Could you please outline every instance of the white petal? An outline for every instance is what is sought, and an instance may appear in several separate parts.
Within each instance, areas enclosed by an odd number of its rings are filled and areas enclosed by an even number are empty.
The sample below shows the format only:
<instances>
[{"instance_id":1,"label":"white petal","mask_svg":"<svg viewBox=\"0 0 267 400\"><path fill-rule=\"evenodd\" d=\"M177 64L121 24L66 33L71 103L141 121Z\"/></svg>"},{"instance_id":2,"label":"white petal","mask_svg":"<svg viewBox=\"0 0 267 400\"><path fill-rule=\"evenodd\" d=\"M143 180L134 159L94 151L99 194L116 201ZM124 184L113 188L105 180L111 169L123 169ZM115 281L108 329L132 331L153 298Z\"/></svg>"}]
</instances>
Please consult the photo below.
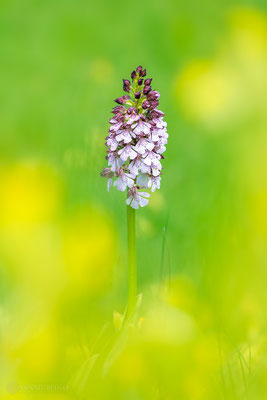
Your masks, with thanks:
<instances>
[{"instance_id":1,"label":"white petal","mask_svg":"<svg viewBox=\"0 0 267 400\"><path fill-rule=\"evenodd\" d=\"M112 124L115 124L119 122L115 119L113 118L112 118L108 121Z\"/></svg>"},{"instance_id":2,"label":"white petal","mask_svg":"<svg viewBox=\"0 0 267 400\"><path fill-rule=\"evenodd\" d=\"M145 153L146 149L142 143L140 143L140 140L135 147L134 145L134 149L140 154L143 155Z\"/></svg>"},{"instance_id":3,"label":"white petal","mask_svg":"<svg viewBox=\"0 0 267 400\"><path fill-rule=\"evenodd\" d=\"M149 198L150 196L150 194L146 192L139 192L138 194L143 197L145 197Z\"/></svg>"},{"instance_id":4,"label":"white petal","mask_svg":"<svg viewBox=\"0 0 267 400\"><path fill-rule=\"evenodd\" d=\"M152 140L154 141L158 141L159 139L159 135L157 133L153 132L152 133Z\"/></svg>"},{"instance_id":5,"label":"white petal","mask_svg":"<svg viewBox=\"0 0 267 400\"><path fill-rule=\"evenodd\" d=\"M136 182L138 186L147 187L148 181L148 176L144 174L140 174L137 178Z\"/></svg>"},{"instance_id":6,"label":"white petal","mask_svg":"<svg viewBox=\"0 0 267 400\"><path fill-rule=\"evenodd\" d=\"M139 202L141 207L142 207L146 206L149 202L148 199L142 198L141 196L140 201L141 202Z\"/></svg>"},{"instance_id":7,"label":"white petal","mask_svg":"<svg viewBox=\"0 0 267 400\"><path fill-rule=\"evenodd\" d=\"M142 173L146 173L150 172L150 166L145 165L143 162L140 164L140 169Z\"/></svg>"},{"instance_id":8,"label":"white petal","mask_svg":"<svg viewBox=\"0 0 267 400\"><path fill-rule=\"evenodd\" d=\"M120 156L121 160L125 162L127 160L128 156L128 152L127 148L123 148L125 149L121 149L119 152L119 155L121 150L122 150L121 154Z\"/></svg>"},{"instance_id":9,"label":"white petal","mask_svg":"<svg viewBox=\"0 0 267 400\"><path fill-rule=\"evenodd\" d=\"M113 185L118 187L116 188L120 191L125 191L125 190L127 186L127 182L123 181L123 179L119 177L114 183Z\"/></svg>"},{"instance_id":10,"label":"white petal","mask_svg":"<svg viewBox=\"0 0 267 400\"><path fill-rule=\"evenodd\" d=\"M138 169L136 163L137 162L132 161L129 165L129 169L132 175L136 176L138 173Z\"/></svg>"},{"instance_id":11,"label":"white petal","mask_svg":"<svg viewBox=\"0 0 267 400\"><path fill-rule=\"evenodd\" d=\"M131 207L135 209L138 209L139 208L139 204L138 200L134 198L131 204Z\"/></svg>"},{"instance_id":12,"label":"white petal","mask_svg":"<svg viewBox=\"0 0 267 400\"><path fill-rule=\"evenodd\" d=\"M127 196L126 203L127 205L131 205L130 204L133 198L133 196L129 196L128 198Z\"/></svg>"},{"instance_id":13,"label":"white petal","mask_svg":"<svg viewBox=\"0 0 267 400\"><path fill-rule=\"evenodd\" d=\"M153 177L154 175L155 177L159 175L160 173L158 169L156 168L152 168Z\"/></svg>"},{"instance_id":14,"label":"white petal","mask_svg":"<svg viewBox=\"0 0 267 400\"><path fill-rule=\"evenodd\" d=\"M129 187L133 187L134 181L134 180L128 177L127 178L127 186Z\"/></svg>"},{"instance_id":15,"label":"white petal","mask_svg":"<svg viewBox=\"0 0 267 400\"><path fill-rule=\"evenodd\" d=\"M147 150L152 151L154 147L154 143L150 142L147 141L147 145L146 146Z\"/></svg>"},{"instance_id":16,"label":"white petal","mask_svg":"<svg viewBox=\"0 0 267 400\"><path fill-rule=\"evenodd\" d=\"M130 149L130 159L132 160L136 158L137 154L133 149Z\"/></svg>"},{"instance_id":17,"label":"white petal","mask_svg":"<svg viewBox=\"0 0 267 400\"><path fill-rule=\"evenodd\" d=\"M113 179L109 178L107 184L107 191L109 191L112 186L113 181L111 180Z\"/></svg>"},{"instance_id":18,"label":"white petal","mask_svg":"<svg viewBox=\"0 0 267 400\"><path fill-rule=\"evenodd\" d=\"M111 144L111 147L110 147L112 151L115 151L116 150L118 146L118 142L114 139Z\"/></svg>"},{"instance_id":19,"label":"white petal","mask_svg":"<svg viewBox=\"0 0 267 400\"><path fill-rule=\"evenodd\" d=\"M122 124L123 123L118 123L114 125L113 124L112 128L114 131L118 131L120 128Z\"/></svg>"},{"instance_id":20,"label":"white petal","mask_svg":"<svg viewBox=\"0 0 267 400\"><path fill-rule=\"evenodd\" d=\"M124 134L124 143L130 143L132 139L130 133L128 132Z\"/></svg>"},{"instance_id":21,"label":"white petal","mask_svg":"<svg viewBox=\"0 0 267 400\"><path fill-rule=\"evenodd\" d=\"M151 166L151 159L148 155L147 157L143 159L143 161L147 166Z\"/></svg>"}]
</instances>

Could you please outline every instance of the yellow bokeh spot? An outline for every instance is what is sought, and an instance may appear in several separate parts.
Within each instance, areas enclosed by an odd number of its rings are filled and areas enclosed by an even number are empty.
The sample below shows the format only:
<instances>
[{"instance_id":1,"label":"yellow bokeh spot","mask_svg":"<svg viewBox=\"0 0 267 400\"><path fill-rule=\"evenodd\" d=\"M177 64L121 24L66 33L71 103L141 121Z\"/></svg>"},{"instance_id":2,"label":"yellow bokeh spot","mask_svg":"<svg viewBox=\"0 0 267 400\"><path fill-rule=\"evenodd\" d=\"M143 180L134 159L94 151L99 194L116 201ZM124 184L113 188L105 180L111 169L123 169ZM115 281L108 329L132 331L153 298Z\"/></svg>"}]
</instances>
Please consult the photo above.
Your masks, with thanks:
<instances>
[{"instance_id":1,"label":"yellow bokeh spot","mask_svg":"<svg viewBox=\"0 0 267 400\"><path fill-rule=\"evenodd\" d=\"M178 77L175 85L175 89L174 93L184 111L188 116L206 123L221 118L226 109L230 109L234 92L234 83L225 65L219 63L206 60L201 60L193 62L184 68L184 69Z\"/></svg>"},{"instance_id":2,"label":"yellow bokeh spot","mask_svg":"<svg viewBox=\"0 0 267 400\"><path fill-rule=\"evenodd\" d=\"M264 56L266 59L267 41L267 16L258 10L244 7L240 8L236 7L229 15L229 21L232 33L232 38L236 43L238 48L243 52L244 56L251 57L252 55L255 57L260 56L260 57Z\"/></svg>"},{"instance_id":3,"label":"yellow bokeh spot","mask_svg":"<svg viewBox=\"0 0 267 400\"><path fill-rule=\"evenodd\" d=\"M141 328L144 340L153 343L159 343L177 346L178 345L183 344L189 341L194 337L196 332L194 320L186 313L167 304L160 304L154 303L149 309L145 317Z\"/></svg>"},{"instance_id":4,"label":"yellow bokeh spot","mask_svg":"<svg viewBox=\"0 0 267 400\"><path fill-rule=\"evenodd\" d=\"M177 103L187 117L212 129L226 127L247 118L247 116L256 114L265 107L267 78L266 74L267 60L267 19L266 15L256 10L245 8L235 8L229 13L228 24L224 36L218 42L214 57L208 60L196 60L187 65L179 72L174 84L174 96ZM261 115L267 114L265 109Z\"/></svg>"},{"instance_id":5,"label":"yellow bokeh spot","mask_svg":"<svg viewBox=\"0 0 267 400\"><path fill-rule=\"evenodd\" d=\"M22 374L28 373L32 376L38 377L48 373L51 371L56 355L57 346L56 345L56 332L53 331L51 327L41 327L36 326L34 330L33 326L30 333L19 346L17 346L13 349L10 350L10 356L14 361L17 360L19 361L19 367Z\"/></svg>"},{"instance_id":6,"label":"yellow bokeh spot","mask_svg":"<svg viewBox=\"0 0 267 400\"><path fill-rule=\"evenodd\" d=\"M82 289L87 289L91 293L96 293L105 289L112 279L114 262L116 258L116 234L113 226L106 214L98 210L86 209L71 218L65 229L63 250L67 271L69 275L70 283Z\"/></svg>"},{"instance_id":7,"label":"yellow bokeh spot","mask_svg":"<svg viewBox=\"0 0 267 400\"><path fill-rule=\"evenodd\" d=\"M58 204L60 192L60 187L59 182L52 170L43 164L28 161L9 166L0 171L0 218L3 224L29 224L41 222L50 218L56 210Z\"/></svg>"}]
</instances>

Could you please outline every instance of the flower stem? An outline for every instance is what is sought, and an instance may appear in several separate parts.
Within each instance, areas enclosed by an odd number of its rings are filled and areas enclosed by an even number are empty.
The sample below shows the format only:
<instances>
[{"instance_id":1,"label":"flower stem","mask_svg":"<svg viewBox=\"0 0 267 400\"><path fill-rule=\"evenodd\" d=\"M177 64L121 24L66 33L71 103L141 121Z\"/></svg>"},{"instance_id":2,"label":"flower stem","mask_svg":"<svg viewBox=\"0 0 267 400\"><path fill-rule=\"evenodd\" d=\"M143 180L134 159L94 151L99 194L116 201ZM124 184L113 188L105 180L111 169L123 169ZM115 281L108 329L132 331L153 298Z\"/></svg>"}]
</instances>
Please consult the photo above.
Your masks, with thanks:
<instances>
[{"instance_id":1,"label":"flower stem","mask_svg":"<svg viewBox=\"0 0 267 400\"><path fill-rule=\"evenodd\" d=\"M136 252L136 233L135 214L135 210L131 206L127 206L127 217L128 239L128 313L132 312L136 304L137 298L137 275Z\"/></svg>"}]
</instances>

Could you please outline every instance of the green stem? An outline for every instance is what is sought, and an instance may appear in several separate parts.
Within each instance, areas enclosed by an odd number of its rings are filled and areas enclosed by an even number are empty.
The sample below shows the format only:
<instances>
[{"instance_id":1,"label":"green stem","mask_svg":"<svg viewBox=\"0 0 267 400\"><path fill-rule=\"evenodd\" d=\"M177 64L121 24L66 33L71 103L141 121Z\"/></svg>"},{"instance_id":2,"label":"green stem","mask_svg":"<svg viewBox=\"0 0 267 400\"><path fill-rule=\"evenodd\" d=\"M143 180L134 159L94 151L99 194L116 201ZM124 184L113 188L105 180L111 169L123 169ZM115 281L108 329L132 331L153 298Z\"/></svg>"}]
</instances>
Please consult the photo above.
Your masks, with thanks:
<instances>
[{"instance_id":1,"label":"green stem","mask_svg":"<svg viewBox=\"0 0 267 400\"><path fill-rule=\"evenodd\" d=\"M127 217L128 239L128 312L131 313L136 305L137 297L137 275L136 252L136 235L135 214L135 210L131 206L127 206Z\"/></svg>"}]
</instances>

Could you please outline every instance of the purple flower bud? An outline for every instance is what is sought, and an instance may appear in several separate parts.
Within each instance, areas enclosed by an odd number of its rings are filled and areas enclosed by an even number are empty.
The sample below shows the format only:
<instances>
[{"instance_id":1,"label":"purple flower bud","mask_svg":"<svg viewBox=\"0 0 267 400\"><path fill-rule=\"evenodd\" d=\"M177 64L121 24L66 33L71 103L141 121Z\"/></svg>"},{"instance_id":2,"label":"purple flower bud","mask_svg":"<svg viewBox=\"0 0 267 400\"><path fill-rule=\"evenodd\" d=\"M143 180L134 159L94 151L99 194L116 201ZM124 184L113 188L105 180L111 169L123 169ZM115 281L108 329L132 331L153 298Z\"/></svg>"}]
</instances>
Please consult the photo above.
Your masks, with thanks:
<instances>
[{"instance_id":1,"label":"purple flower bud","mask_svg":"<svg viewBox=\"0 0 267 400\"><path fill-rule=\"evenodd\" d=\"M140 99L141 95L141 94L140 90L138 93L137 91L134 95L136 99Z\"/></svg>"},{"instance_id":2,"label":"purple flower bud","mask_svg":"<svg viewBox=\"0 0 267 400\"><path fill-rule=\"evenodd\" d=\"M150 106L150 102L147 100L145 100L142 104L142 108L144 109L148 109Z\"/></svg>"},{"instance_id":3,"label":"purple flower bud","mask_svg":"<svg viewBox=\"0 0 267 400\"><path fill-rule=\"evenodd\" d=\"M131 98L127 95L125 95L123 96L118 98L114 100L116 103L121 104L121 105L126 103L128 99L129 101L130 99Z\"/></svg>"},{"instance_id":4,"label":"purple flower bud","mask_svg":"<svg viewBox=\"0 0 267 400\"><path fill-rule=\"evenodd\" d=\"M123 79L123 90L127 92L131 92L130 91L131 84L129 80L127 80Z\"/></svg>"},{"instance_id":5,"label":"purple flower bud","mask_svg":"<svg viewBox=\"0 0 267 400\"><path fill-rule=\"evenodd\" d=\"M135 113L133 114L137 114L137 112L136 108L132 106L133 107L129 107L127 111L128 114Z\"/></svg>"},{"instance_id":6,"label":"purple flower bud","mask_svg":"<svg viewBox=\"0 0 267 400\"><path fill-rule=\"evenodd\" d=\"M122 113L118 113L114 115L114 119L119 122L123 122L124 120L124 115Z\"/></svg>"},{"instance_id":7,"label":"purple flower bud","mask_svg":"<svg viewBox=\"0 0 267 400\"><path fill-rule=\"evenodd\" d=\"M158 99L160 96L159 92L155 91L151 91L147 94L149 95L147 96L149 100L158 100Z\"/></svg>"},{"instance_id":8,"label":"purple flower bud","mask_svg":"<svg viewBox=\"0 0 267 400\"><path fill-rule=\"evenodd\" d=\"M145 86L143 90L143 92L146 96L151 90L151 86Z\"/></svg>"},{"instance_id":9,"label":"purple flower bud","mask_svg":"<svg viewBox=\"0 0 267 400\"><path fill-rule=\"evenodd\" d=\"M165 115L162 111L156 110L152 110L150 114L150 118L153 120L155 118L163 117Z\"/></svg>"},{"instance_id":10,"label":"purple flower bud","mask_svg":"<svg viewBox=\"0 0 267 400\"><path fill-rule=\"evenodd\" d=\"M147 86L151 85L152 79L145 79L144 84L146 86Z\"/></svg>"},{"instance_id":11,"label":"purple flower bud","mask_svg":"<svg viewBox=\"0 0 267 400\"><path fill-rule=\"evenodd\" d=\"M146 69L145 69L141 71L140 74L141 77L145 77L146 75Z\"/></svg>"},{"instance_id":12,"label":"purple flower bud","mask_svg":"<svg viewBox=\"0 0 267 400\"><path fill-rule=\"evenodd\" d=\"M136 69L136 73L140 75L140 74L142 71L142 66L138 66Z\"/></svg>"},{"instance_id":13,"label":"purple flower bud","mask_svg":"<svg viewBox=\"0 0 267 400\"><path fill-rule=\"evenodd\" d=\"M131 77L133 81L137 76L136 71L134 71L131 73Z\"/></svg>"},{"instance_id":14,"label":"purple flower bud","mask_svg":"<svg viewBox=\"0 0 267 400\"><path fill-rule=\"evenodd\" d=\"M143 81L143 79L138 79L138 85L142 85Z\"/></svg>"},{"instance_id":15,"label":"purple flower bud","mask_svg":"<svg viewBox=\"0 0 267 400\"><path fill-rule=\"evenodd\" d=\"M157 107L158 107L159 103L158 100L155 100L150 102L150 107L153 109Z\"/></svg>"},{"instance_id":16,"label":"purple flower bud","mask_svg":"<svg viewBox=\"0 0 267 400\"><path fill-rule=\"evenodd\" d=\"M116 106L115 106L112 111L113 114L121 113L125 111L126 109L126 108L120 105Z\"/></svg>"},{"instance_id":17,"label":"purple flower bud","mask_svg":"<svg viewBox=\"0 0 267 400\"><path fill-rule=\"evenodd\" d=\"M125 104L125 100L122 98L124 97L120 97L114 100L114 101L119 104L121 104L119 105Z\"/></svg>"}]
</instances>

